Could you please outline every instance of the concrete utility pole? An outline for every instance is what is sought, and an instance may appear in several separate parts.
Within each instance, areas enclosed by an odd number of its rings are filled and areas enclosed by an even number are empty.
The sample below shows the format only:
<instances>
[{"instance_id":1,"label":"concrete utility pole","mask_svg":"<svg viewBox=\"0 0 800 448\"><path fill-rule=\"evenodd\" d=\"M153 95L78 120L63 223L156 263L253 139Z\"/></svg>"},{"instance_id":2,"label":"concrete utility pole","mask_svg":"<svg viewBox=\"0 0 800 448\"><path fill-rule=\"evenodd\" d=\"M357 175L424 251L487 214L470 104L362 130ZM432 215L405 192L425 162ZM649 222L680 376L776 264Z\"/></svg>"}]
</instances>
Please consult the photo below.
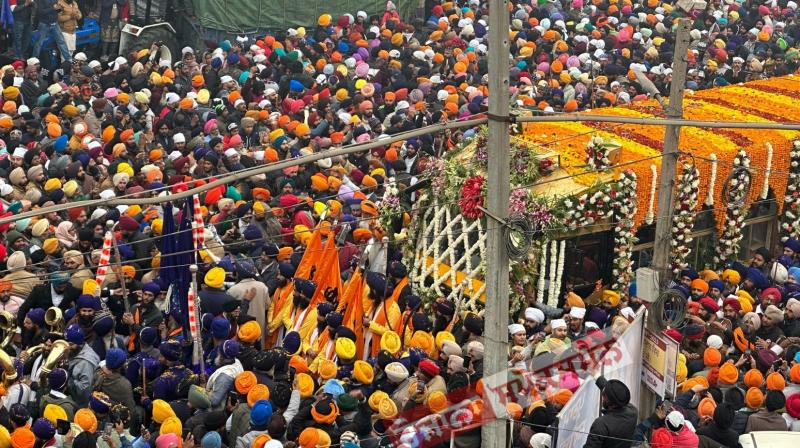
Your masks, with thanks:
<instances>
[{"instance_id":1,"label":"concrete utility pole","mask_svg":"<svg viewBox=\"0 0 800 448\"><path fill-rule=\"evenodd\" d=\"M658 275L659 283L659 291L668 282L671 276L671 232L674 207L676 168L679 154L678 149L681 124L671 124L666 126L662 156L658 198L657 220L655 229L653 262L652 266ZM683 119L682 99L685 88L687 67L687 53L690 41L689 35L691 23L688 19L680 19L678 24L674 57L672 66L673 76L670 91L669 103L666 109L668 119ZM646 387L642 387L639 402L639 415L642 419L647 417L656 404L656 394ZM652 328L655 316L649 312L647 323Z\"/></svg>"},{"instance_id":2,"label":"concrete utility pole","mask_svg":"<svg viewBox=\"0 0 800 448\"><path fill-rule=\"evenodd\" d=\"M681 125L667 125L665 133L659 184L657 217L654 241L654 250L652 266L659 276L659 283L662 287L668 281L671 274L670 244L671 238L672 219L674 207L676 167L677 167L679 138ZM677 28L677 34L672 67L673 75L670 91L669 103L666 109L668 119L683 119L682 101L685 88L687 67L687 53L690 41L690 33L691 22L687 19L680 19Z\"/></svg>"},{"instance_id":3,"label":"concrete utility pole","mask_svg":"<svg viewBox=\"0 0 800 448\"><path fill-rule=\"evenodd\" d=\"M489 0L489 74L488 173L487 208L489 213L504 221L508 216L510 188L509 124L509 46L508 37L509 23L508 0ZM484 335L485 341L484 379L489 387L505 383L507 365L509 305L509 259L505 243L503 225L490 219L487 225L486 280L487 299L484 317L485 323ZM508 447L507 438L506 409L493 394L486 394L495 418L482 426L482 448L504 448Z\"/></svg>"}]
</instances>

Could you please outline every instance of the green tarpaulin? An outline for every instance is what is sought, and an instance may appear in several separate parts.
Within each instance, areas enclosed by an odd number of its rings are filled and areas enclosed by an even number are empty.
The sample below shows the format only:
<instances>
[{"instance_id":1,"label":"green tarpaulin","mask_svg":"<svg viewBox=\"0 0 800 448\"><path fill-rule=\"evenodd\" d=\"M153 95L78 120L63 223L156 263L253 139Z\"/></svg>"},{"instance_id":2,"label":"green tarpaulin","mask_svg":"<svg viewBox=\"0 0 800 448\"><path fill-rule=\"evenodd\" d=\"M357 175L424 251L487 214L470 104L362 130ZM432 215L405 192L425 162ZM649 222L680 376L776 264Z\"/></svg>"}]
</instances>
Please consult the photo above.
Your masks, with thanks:
<instances>
[{"instance_id":1,"label":"green tarpaulin","mask_svg":"<svg viewBox=\"0 0 800 448\"><path fill-rule=\"evenodd\" d=\"M347 13L354 14L361 9L369 14L382 14L385 10L386 0L320 0L316 1L302 0L192 0L195 16L203 27L223 31L245 33L259 29L277 29L303 26L308 28L316 25L317 17L326 12L335 18ZM400 16L407 19L416 6L416 1L395 0Z\"/></svg>"}]
</instances>

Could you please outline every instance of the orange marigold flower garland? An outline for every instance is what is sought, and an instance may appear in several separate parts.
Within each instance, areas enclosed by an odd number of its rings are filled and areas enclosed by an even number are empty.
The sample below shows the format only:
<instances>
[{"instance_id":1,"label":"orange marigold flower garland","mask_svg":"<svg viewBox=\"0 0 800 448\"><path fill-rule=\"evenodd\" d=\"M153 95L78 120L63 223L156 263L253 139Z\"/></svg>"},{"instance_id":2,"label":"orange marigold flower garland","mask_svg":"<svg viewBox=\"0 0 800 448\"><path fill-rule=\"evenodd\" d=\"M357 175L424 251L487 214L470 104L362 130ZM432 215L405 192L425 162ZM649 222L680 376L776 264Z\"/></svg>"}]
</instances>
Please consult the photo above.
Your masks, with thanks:
<instances>
[{"instance_id":1,"label":"orange marigold flower garland","mask_svg":"<svg viewBox=\"0 0 800 448\"><path fill-rule=\"evenodd\" d=\"M743 237L742 230L746 212L746 199L753 181L750 171L750 158L742 148L733 160L733 173L723 187L722 199L726 204L726 222L724 226L717 245L717 252L714 258L715 264L719 267L730 261L735 261L739 250L739 243Z\"/></svg>"}]
</instances>

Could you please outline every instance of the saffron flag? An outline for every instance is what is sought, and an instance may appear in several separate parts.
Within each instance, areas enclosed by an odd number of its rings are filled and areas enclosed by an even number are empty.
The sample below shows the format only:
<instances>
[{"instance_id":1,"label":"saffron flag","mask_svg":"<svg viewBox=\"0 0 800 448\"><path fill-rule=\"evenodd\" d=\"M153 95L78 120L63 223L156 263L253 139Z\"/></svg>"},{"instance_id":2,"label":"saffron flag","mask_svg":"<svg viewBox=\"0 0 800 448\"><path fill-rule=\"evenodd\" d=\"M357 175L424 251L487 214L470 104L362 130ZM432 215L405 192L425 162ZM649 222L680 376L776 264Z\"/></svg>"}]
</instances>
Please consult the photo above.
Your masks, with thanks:
<instances>
[{"instance_id":1,"label":"saffron flag","mask_svg":"<svg viewBox=\"0 0 800 448\"><path fill-rule=\"evenodd\" d=\"M326 242L321 254L314 277L314 282L318 285L315 293L310 302L310 306L314 306L321 301L326 301L325 294L330 290L335 290L339 295L341 292L341 276L339 268L338 251L335 245L335 238L329 237Z\"/></svg>"},{"instance_id":2,"label":"saffron flag","mask_svg":"<svg viewBox=\"0 0 800 448\"><path fill-rule=\"evenodd\" d=\"M296 278L311 279L311 274L321 258L322 246L321 234L319 229L314 230L310 241L296 270L294 277Z\"/></svg>"},{"instance_id":3,"label":"saffron flag","mask_svg":"<svg viewBox=\"0 0 800 448\"><path fill-rule=\"evenodd\" d=\"M363 359L364 345L364 328L362 320L364 315L363 306L363 299L364 285L361 268L358 267L348 282L341 302L345 305L345 313L343 319L343 325L353 330L356 335L356 355L355 359Z\"/></svg>"}]
</instances>

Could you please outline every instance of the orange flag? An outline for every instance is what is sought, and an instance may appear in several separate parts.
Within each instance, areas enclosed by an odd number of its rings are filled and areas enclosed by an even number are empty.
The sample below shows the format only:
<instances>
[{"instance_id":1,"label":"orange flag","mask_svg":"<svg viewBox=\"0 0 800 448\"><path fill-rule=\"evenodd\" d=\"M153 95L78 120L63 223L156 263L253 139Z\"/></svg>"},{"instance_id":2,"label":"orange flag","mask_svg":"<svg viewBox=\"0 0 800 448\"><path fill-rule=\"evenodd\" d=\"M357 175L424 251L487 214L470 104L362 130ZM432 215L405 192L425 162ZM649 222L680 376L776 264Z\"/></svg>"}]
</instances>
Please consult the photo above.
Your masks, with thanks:
<instances>
[{"instance_id":1,"label":"orange flag","mask_svg":"<svg viewBox=\"0 0 800 448\"><path fill-rule=\"evenodd\" d=\"M318 261L313 281L318 285L315 293L310 302L310 306L314 306L321 301L326 301L325 294L328 289L332 288L336 290L338 295L342 293L341 276L339 268L339 257L338 250L335 245L335 238L329 237L326 242Z\"/></svg>"},{"instance_id":2,"label":"orange flag","mask_svg":"<svg viewBox=\"0 0 800 448\"><path fill-rule=\"evenodd\" d=\"M309 279L312 269L319 264L318 263L321 258L322 247L321 234L318 229L313 231L312 237L296 270L294 277L297 278Z\"/></svg>"},{"instance_id":3,"label":"orange flag","mask_svg":"<svg viewBox=\"0 0 800 448\"><path fill-rule=\"evenodd\" d=\"M362 359L363 355L364 345L363 308L363 298L364 284L361 269L357 267L348 283L344 294L340 303L346 308L342 324L355 332L356 336L356 359Z\"/></svg>"}]
</instances>

